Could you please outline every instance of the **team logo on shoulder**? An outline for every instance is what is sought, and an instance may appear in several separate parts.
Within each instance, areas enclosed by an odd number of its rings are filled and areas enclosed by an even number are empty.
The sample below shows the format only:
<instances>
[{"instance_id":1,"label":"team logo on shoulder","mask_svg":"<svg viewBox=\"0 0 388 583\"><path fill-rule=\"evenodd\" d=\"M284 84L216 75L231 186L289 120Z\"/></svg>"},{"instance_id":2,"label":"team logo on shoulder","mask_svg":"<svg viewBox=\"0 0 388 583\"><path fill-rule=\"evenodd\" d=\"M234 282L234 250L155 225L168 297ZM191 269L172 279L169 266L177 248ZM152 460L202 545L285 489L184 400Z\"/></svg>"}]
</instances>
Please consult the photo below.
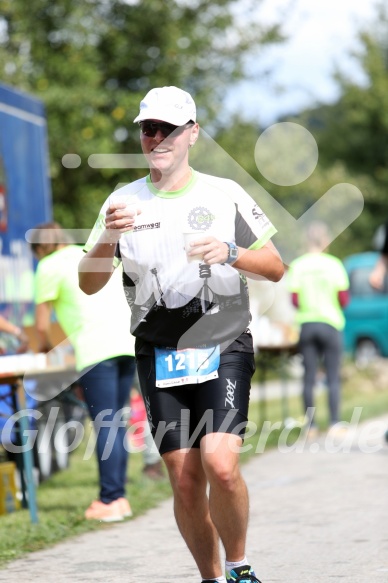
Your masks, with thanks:
<instances>
[{"instance_id":1,"label":"team logo on shoulder","mask_svg":"<svg viewBox=\"0 0 388 583\"><path fill-rule=\"evenodd\" d=\"M215 217L209 210L204 207L196 207L189 213L188 218L188 222L190 227L194 230L205 231L209 229L214 221Z\"/></svg>"},{"instance_id":2,"label":"team logo on shoulder","mask_svg":"<svg viewBox=\"0 0 388 583\"><path fill-rule=\"evenodd\" d=\"M260 207L256 204L255 205L252 209L252 214L255 219L256 220L261 224L267 223L268 219Z\"/></svg>"}]
</instances>

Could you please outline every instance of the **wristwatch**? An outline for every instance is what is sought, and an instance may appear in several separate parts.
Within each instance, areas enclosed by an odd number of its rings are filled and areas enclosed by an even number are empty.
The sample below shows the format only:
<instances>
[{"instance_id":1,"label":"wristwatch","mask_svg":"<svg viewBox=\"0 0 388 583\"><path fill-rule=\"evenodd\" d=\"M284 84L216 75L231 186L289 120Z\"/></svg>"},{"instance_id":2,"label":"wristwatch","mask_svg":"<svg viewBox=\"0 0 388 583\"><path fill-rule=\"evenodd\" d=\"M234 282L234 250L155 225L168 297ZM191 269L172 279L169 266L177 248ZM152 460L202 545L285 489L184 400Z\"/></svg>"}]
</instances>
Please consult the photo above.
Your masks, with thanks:
<instances>
[{"instance_id":1,"label":"wristwatch","mask_svg":"<svg viewBox=\"0 0 388 583\"><path fill-rule=\"evenodd\" d=\"M226 263L231 264L235 262L238 258L238 254L239 254L238 248L234 243L230 242L224 242L227 244L228 248L228 257L226 261Z\"/></svg>"}]
</instances>

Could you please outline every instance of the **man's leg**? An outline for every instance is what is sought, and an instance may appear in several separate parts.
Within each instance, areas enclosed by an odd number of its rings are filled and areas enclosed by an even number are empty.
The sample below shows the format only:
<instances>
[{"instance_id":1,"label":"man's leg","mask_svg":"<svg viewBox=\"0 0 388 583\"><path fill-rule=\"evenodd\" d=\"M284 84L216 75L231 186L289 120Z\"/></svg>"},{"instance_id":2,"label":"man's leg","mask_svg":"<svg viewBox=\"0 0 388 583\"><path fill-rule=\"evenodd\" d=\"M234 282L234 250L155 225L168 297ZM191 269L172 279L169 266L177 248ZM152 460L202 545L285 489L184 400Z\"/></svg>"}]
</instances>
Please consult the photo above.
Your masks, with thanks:
<instances>
[{"instance_id":1,"label":"man's leg","mask_svg":"<svg viewBox=\"0 0 388 583\"><path fill-rule=\"evenodd\" d=\"M223 572L220 561L219 548L219 538L210 515L208 498L206 493L207 481L202 465L200 449L192 449L190 450L176 450L165 453L162 457L167 467L174 495L174 509L176 521L180 531L197 565L203 580L221 576Z\"/></svg>"},{"instance_id":2,"label":"man's leg","mask_svg":"<svg viewBox=\"0 0 388 583\"><path fill-rule=\"evenodd\" d=\"M225 549L226 561L237 562L245 558L245 548L248 522L249 504L247 488L240 471L238 448L243 444L240 436L232 434L218 433L205 435L201 441L201 453L203 465L207 478L210 484L209 501L211 518L216 528Z\"/></svg>"}]
</instances>

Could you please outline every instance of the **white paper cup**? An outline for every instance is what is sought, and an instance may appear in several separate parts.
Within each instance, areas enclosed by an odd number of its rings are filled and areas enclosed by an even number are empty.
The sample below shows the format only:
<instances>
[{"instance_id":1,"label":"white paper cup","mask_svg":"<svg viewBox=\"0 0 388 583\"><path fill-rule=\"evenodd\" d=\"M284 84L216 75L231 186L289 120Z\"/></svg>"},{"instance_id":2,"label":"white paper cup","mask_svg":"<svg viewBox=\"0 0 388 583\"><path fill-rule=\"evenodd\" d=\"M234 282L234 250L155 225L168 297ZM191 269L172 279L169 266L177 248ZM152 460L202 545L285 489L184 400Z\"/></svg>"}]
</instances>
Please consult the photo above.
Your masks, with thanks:
<instances>
[{"instance_id":1,"label":"white paper cup","mask_svg":"<svg viewBox=\"0 0 388 583\"><path fill-rule=\"evenodd\" d=\"M125 208L119 210L124 210L129 211L135 218L137 215L138 201L133 195L125 194L112 193L109 197L109 206L114 205L118 203L125 203ZM133 230L133 226L132 228L127 230ZM136 218L135 223L136 225Z\"/></svg>"},{"instance_id":2,"label":"white paper cup","mask_svg":"<svg viewBox=\"0 0 388 583\"><path fill-rule=\"evenodd\" d=\"M183 233L184 239L185 250L187 254L195 249L189 244L192 242L199 241L204 237L203 233L196 231L192 232L187 232ZM203 255L201 254L191 256L187 255L187 259L189 263L194 262L203 262Z\"/></svg>"}]
</instances>

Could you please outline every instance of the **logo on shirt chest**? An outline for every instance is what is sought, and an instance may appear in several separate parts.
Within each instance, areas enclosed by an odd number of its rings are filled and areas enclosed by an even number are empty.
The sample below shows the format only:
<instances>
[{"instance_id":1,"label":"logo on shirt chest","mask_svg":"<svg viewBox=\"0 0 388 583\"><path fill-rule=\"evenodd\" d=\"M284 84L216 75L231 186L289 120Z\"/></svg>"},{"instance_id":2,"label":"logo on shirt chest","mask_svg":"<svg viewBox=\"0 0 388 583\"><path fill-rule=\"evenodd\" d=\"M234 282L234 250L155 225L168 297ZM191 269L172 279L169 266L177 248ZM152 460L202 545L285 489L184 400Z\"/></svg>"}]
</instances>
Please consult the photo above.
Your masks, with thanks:
<instances>
[{"instance_id":1,"label":"logo on shirt chest","mask_svg":"<svg viewBox=\"0 0 388 583\"><path fill-rule=\"evenodd\" d=\"M211 226L216 217L205 207L196 207L189 212L188 219L188 223L191 229L195 230L204 231L208 230Z\"/></svg>"},{"instance_id":2,"label":"logo on shirt chest","mask_svg":"<svg viewBox=\"0 0 388 583\"><path fill-rule=\"evenodd\" d=\"M147 230L154 229L159 229L161 224L160 221L158 222L154 222L146 223L139 225L135 225L133 230L134 232Z\"/></svg>"}]
</instances>

